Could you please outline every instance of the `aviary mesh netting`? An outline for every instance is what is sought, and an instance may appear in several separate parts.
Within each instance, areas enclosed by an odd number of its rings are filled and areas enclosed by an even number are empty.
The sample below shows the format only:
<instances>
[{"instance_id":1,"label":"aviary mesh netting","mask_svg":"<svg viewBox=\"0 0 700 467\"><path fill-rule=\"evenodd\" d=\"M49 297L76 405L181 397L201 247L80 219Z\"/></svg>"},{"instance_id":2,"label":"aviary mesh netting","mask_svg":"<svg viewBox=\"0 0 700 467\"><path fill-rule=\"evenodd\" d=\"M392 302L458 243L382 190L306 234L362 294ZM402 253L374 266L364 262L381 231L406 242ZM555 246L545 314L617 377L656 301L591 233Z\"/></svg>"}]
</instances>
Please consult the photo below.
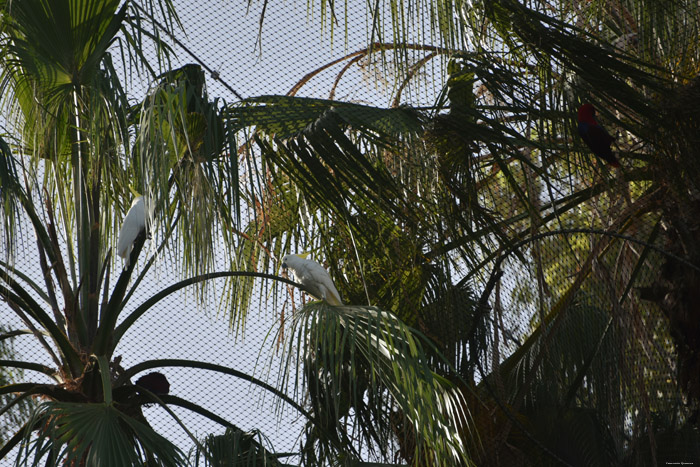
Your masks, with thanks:
<instances>
[{"instance_id":1,"label":"aviary mesh netting","mask_svg":"<svg viewBox=\"0 0 700 467\"><path fill-rule=\"evenodd\" d=\"M2 6L2 125L0 195L3 205L0 276L0 465L333 465L623 466L700 464L700 247L698 36L698 2L296 2L174 1L177 18L160 2L116 2L16 0ZM581 138L576 110L587 101L596 107L593 126L604 132ZM143 217L121 255L120 239L137 209ZM598 156L601 145L610 146L621 168ZM88 44L64 61L63 50Z\"/></svg>"}]
</instances>

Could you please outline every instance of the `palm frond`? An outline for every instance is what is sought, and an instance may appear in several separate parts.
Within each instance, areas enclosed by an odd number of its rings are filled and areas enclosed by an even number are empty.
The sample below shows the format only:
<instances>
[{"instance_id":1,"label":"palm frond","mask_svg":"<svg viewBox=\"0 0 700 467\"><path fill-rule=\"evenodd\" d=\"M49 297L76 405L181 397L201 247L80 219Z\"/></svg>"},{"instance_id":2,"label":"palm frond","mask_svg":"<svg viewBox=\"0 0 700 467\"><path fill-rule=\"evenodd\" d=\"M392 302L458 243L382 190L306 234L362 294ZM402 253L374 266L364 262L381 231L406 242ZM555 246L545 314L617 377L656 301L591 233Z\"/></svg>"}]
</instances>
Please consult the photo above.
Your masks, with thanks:
<instances>
[{"instance_id":1,"label":"palm frond","mask_svg":"<svg viewBox=\"0 0 700 467\"><path fill-rule=\"evenodd\" d=\"M243 467L264 466L279 466L283 465L277 460L278 456L264 447L267 443L263 434L257 430L249 432L244 432L239 429L227 428L224 434L218 435L209 435L203 441L203 447L190 453L189 459L193 459L193 466L203 466L234 465Z\"/></svg>"},{"instance_id":2,"label":"palm frond","mask_svg":"<svg viewBox=\"0 0 700 467\"><path fill-rule=\"evenodd\" d=\"M27 398L22 398L17 402L16 392L25 390L28 386L18 382L24 380L24 371L20 368L15 368L11 369L4 365L0 366L0 414L3 418L4 422L0 428L0 443L8 442L10 435L18 429L28 417L34 405L33 401ZM0 358L8 360L14 357L15 352L14 341L14 337L29 333L29 331L8 331L0 325Z\"/></svg>"},{"instance_id":3,"label":"palm frond","mask_svg":"<svg viewBox=\"0 0 700 467\"><path fill-rule=\"evenodd\" d=\"M176 447L149 427L127 416L111 405L106 403L84 404L45 402L38 407L21 445L22 456L18 458L18 465L38 465L49 460L53 463L62 462L78 462L114 466L133 465L137 463L155 462L156 465L177 465L184 462L184 454ZM37 429L38 433L33 437L31 429Z\"/></svg>"},{"instance_id":4,"label":"palm frond","mask_svg":"<svg viewBox=\"0 0 700 467\"><path fill-rule=\"evenodd\" d=\"M5 247L5 261L11 262L14 249L16 236L15 234L18 230L19 223L17 222L20 211L20 205L18 201L18 191L22 192L22 186L16 166L17 162L13 155L9 146L4 139L0 138L0 202L2 206L0 210L0 227L2 230L2 236Z\"/></svg>"},{"instance_id":5,"label":"palm frond","mask_svg":"<svg viewBox=\"0 0 700 467\"><path fill-rule=\"evenodd\" d=\"M138 131L133 157L126 169L139 188L146 196L154 210L154 223L151 230L156 234L166 229L174 216L179 217L175 231L176 247L182 250L185 270L195 274L209 272L214 264L214 251L216 247L232 248L230 230L236 228L240 217L240 205L238 163L235 157L235 134L229 130L219 111L219 103L208 98L202 69L195 65L187 65L160 76L142 103L133 109L131 119ZM224 231L223 242L211 243L211 238L219 237L218 228Z\"/></svg>"},{"instance_id":6,"label":"palm frond","mask_svg":"<svg viewBox=\"0 0 700 467\"><path fill-rule=\"evenodd\" d=\"M392 420L413 432L415 443L407 454L410 458L441 463L469 463L469 456L458 433L462 419L451 418L456 412L446 409L452 405L445 387L446 379L438 383L431 369L423 347L412 331L397 318L374 307L345 306L330 307L322 303L311 303L295 313L291 331L286 341L287 353L282 374L291 375L293 387L293 392L308 391L313 418L309 426L307 455L318 456L317 460L331 461L339 456L356 456L355 448L349 444L349 433L359 429L366 449L378 449L381 456L387 456L391 438Z\"/></svg>"},{"instance_id":7,"label":"palm frond","mask_svg":"<svg viewBox=\"0 0 700 467\"><path fill-rule=\"evenodd\" d=\"M368 132L373 132L379 135L398 135L422 131L421 117L413 110L406 108L382 108L339 101L310 98L274 95L265 95L247 99L228 108L226 114L240 128L252 127L270 134L274 134L277 138L284 139L297 135L310 126L319 124L319 120L327 113L337 115L340 121L347 125Z\"/></svg>"},{"instance_id":8,"label":"palm frond","mask_svg":"<svg viewBox=\"0 0 700 467\"><path fill-rule=\"evenodd\" d=\"M267 163L280 167L320 205L343 211L349 197L338 195L349 190L357 197L365 197L390 209L396 209L402 196L390 174L391 168L383 156L384 150L396 146L402 140L408 141L422 129L422 118L417 111L401 108L387 109L316 99L282 96L264 96L244 101L241 105L230 107L225 111L234 128L254 127L262 136L253 138Z\"/></svg>"}]
</instances>

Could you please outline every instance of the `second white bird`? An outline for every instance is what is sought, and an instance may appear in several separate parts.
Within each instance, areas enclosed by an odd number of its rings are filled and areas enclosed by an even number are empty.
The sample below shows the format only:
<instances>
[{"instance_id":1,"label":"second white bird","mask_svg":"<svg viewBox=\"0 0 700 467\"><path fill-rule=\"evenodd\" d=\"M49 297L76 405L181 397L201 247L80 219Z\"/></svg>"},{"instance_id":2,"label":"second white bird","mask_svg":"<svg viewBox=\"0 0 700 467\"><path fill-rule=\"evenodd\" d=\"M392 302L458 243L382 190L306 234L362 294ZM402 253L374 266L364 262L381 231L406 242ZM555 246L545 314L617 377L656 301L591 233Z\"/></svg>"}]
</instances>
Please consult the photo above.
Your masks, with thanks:
<instances>
[{"instance_id":1,"label":"second white bird","mask_svg":"<svg viewBox=\"0 0 700 467\"><path fill-rule=\"evenodd\" d=\"M132 250L134 241L141 231L146 228L146 211L143 196L137 196L134 199L130 208L125 217L119 233L117 245L117 252L119 256L126 260L126 265L128 268L130 255Z\"/></svg>"}]
</instances>

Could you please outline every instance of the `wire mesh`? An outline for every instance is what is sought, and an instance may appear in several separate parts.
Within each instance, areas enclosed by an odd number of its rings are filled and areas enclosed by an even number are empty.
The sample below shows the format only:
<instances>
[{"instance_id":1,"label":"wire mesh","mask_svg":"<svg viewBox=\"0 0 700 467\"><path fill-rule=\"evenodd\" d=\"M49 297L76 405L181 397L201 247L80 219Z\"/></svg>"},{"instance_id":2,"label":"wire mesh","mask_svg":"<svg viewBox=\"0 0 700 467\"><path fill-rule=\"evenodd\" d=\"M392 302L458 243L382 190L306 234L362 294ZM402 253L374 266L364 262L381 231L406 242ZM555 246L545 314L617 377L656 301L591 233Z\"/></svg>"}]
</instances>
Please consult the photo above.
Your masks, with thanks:
<instances>
[{"instance_id":1,"label":"wire mesh","mask_svg":"<svg viewBox=\"0 0 700 467\"><path fill-rule=\"evenodd\" d=\"M483 395L469 399L471 423L480 436L472 448L479 465L600 465L634 451L625 465L651 465L647 454L659 460L697 461L696 429L686 439L676 433L667 440L652 436L656 419L689 419L698 415L678 383L677 353L666 313L643 293L657 282L660 265L689 262L669 254L667 246L651 234L659 219L643 214L619 236L610 235L616 217L631 205L611 176L611 188L594 198L577 220L552 218L553 234L534 226L528 239L518 238L515 247L503 250L476 274L463 258L435 255L427 262L444 260L455 284L467 278L464 292L450 301L432 303L426 295L423 313L401 317L435 344L456 366L445 373L457 372L468 387L478 387ZM385 60L367 54L368 12L358 5L348 5L347 25L297 2L228 2L180 1L175 3L184 29L169 39L178 55L170 65L173 69L194 62L205 68L208 93L229 103L256 96L286 94L397 108L403 102L419 109L439 102L447 70L435 50L423 46L399 51L387 48ZM131 377L132 381L156 369L167 377L171 395L189 400L246 431L260 430L272 452L291 453L284 462L298 464L307 420L294 408L260 385L240 377L182 365L182 360L216 364L254 377L275 388L284 380L293 385L296 374L281 374L284 363L277 333L291 328L283 319L302 303L284 287L256 278L245 323L229 322L232 311L221 303L235 285L222 277L200 290L195 285L172 294L137 320L138 325L126 334L113 353L123 369L156 359L174 364L145 369ZM186 452L193 450L194 440L225 431L221 424L181 406L171 407L189 434L159 405L144 406L143 413L153 428ZM176 245L148 273L121 317L121 322L145 300L184 278ZM44 281L31 227L24 224L12 263L39 284ZM31 334L13 338L14 356L52 367L55 363ZM501 213L512 213L523 208L506 182L500 192L481 195L478 204ZM554 190L562 198L582 188L561 177L546 189L539 185L541 207L556 200L547 196ZM20 329L26 325L6 303L0 304L0 324L6 329ZM243 205L242 227L256 221L255 188L251 188ZM130 90L135 101L141 100L153 83L131 73ZM223 271L232 267L224 248L215 247L214 270ZM52 383L46 375L26 368L13 379ZM340 241L325 251L346 259L355 254ZM412 55L406 62L422 66L400 71L392 54ZM399 459L405 444L395 439L386 457ZM519 186L533 188L532 173L522 170ZM386 255L401 253L400 235L395 235ZM242 166L242 182L253 180L253 170ZM274 258L267 273L277 273L281 258ZM356 302L364 304L365 291L356 287ZM476 149L474 157L485 155L494 147ZM475 247L476 255L488 253L486 244ZM495 286L486 294L490 277L498 277ZM308 394L300 394L297 404L308 404ZM585 449L590 440L605 449ZM324 266L341 269L330 257ZM116 275L123 265L116 261L111 270ZM353 279L337 277L349 289ZM538 217L523 215L522 225ZM416 256L431 253L419 246ZM577 227L589 215L587 227ZM146 265L141 257L137 271Z\"/></svg>"}]
</instances>

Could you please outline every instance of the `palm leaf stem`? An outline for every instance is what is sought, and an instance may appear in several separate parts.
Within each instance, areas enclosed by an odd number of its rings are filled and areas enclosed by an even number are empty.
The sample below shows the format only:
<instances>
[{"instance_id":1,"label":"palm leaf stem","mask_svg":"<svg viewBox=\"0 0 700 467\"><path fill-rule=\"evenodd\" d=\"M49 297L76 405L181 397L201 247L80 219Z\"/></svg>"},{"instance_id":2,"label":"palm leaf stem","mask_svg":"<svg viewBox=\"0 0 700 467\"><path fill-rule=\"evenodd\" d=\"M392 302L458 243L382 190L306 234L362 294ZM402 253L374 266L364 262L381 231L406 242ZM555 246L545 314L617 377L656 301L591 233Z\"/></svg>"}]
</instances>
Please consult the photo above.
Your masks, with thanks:
<instances>
[{"instance_id":1,"label":"palm leaf stem","mask_svg":"<svg viewBox=\"0 0 700 467\"><path fill-rule=\"evenodd\" d=\"M253 277L273 280L285 283L299 287L303 289L302 285L288 279L275 275L263 273L240 271L224 271L204 274L183 280L164 289L148 299L138 307L121 323L115 328L112 336L113 340L111 346L112 352L123 335L135 321L157 303L166 297L182 289L191 285L219 278L230 277ZM106 339L97 345L95 354L106 351L107 340ZM114 316L108 317L114 324L118 313L114 313Z\"/></svg>"},{"instance_id":2,"label":"palm leaf stem","mask_svg":"<svg viewBox=\"0 0 700 467\"><path fill-rule=\"evenodd\" d=\"M135 374L152 368L167 367L179 367L196 368L214 371L221 373L230 375L250 382L274 394L294 408L307 418L312 420L312 416L301 406L283 392L272 386L254 377L242 372L220 365L192 360L180 359L160 359L140 363L130 368L124 372L114 384L118 386Z\"/></svg>"}]
</instances>

